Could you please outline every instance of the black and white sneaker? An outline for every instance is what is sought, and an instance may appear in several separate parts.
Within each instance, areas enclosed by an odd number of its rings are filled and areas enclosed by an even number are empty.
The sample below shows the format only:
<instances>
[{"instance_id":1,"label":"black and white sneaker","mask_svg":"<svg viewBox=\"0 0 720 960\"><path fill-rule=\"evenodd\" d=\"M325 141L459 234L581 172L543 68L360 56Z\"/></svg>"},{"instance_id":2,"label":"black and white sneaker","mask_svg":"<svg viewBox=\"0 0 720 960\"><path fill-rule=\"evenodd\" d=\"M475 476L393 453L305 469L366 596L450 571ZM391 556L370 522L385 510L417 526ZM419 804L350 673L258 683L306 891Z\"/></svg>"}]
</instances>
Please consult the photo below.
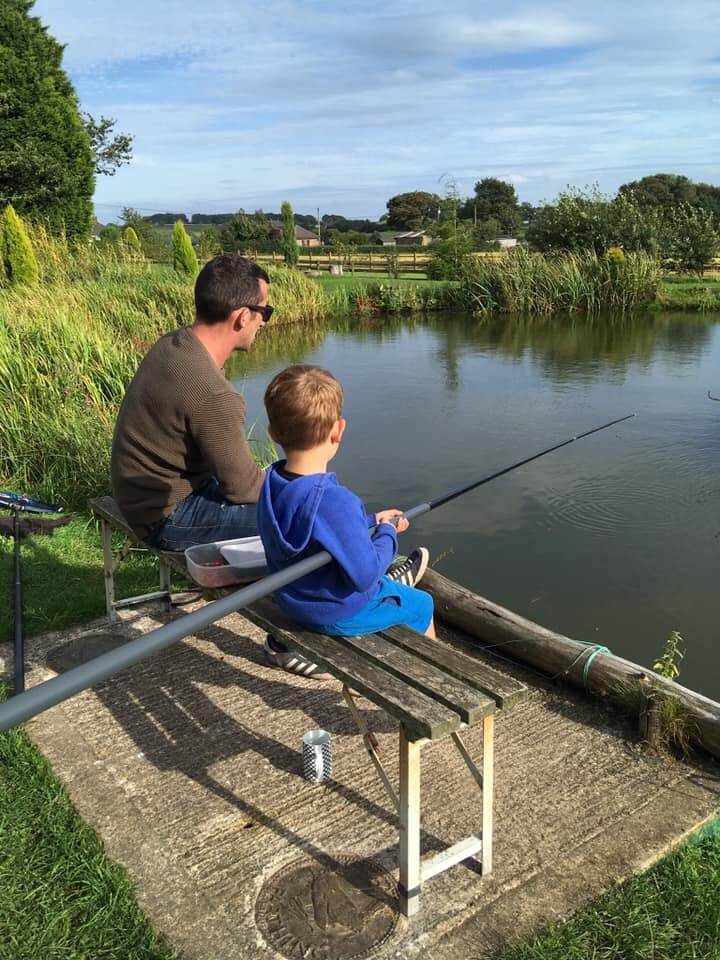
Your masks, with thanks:
<instances>
[{"instance_id":1,"label":"black and white sneaker","mask_svg":"<svg viewBox=\"0 0 720 960\"><path fill-rule=\"evenodd\" d=\"M391 566L386 575L392 580L411 587L415 586L422 578L427 569L429 558L429 550L423 546L415 550L404 560Z\"/></svg>"},{"instance_id":2,"label":"black and white sneaker","mask_svg":"<svg viewBox=\"0 0 720 960\"><path fill-rule=\"evenodd\" d=\"M327 675L327 671L323 670L299 652L290 650L280 641L269 634L265 638L264 650L265 658L269 665L281 668L292 673L307 677L318 677Z\"/></svg>"}]
</instances>

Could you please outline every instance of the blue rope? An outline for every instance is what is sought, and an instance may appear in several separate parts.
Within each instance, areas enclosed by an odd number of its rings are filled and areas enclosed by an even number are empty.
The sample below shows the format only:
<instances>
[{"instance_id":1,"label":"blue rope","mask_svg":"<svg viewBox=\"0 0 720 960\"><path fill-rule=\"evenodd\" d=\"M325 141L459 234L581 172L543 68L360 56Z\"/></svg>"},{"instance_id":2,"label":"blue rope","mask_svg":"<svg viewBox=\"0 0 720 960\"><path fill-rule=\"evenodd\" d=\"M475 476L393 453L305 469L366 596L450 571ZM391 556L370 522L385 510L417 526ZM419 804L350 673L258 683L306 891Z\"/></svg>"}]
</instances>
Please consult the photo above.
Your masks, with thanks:
<instances>
[{"instance_id":1,"label":"blue rope","mask_svg":"<svg viewBox=\"0 0 720 960\"><path fill-rule=\"evenodd\" d=\"M608 647L596 644L592 645L593 651L584 664L583 675L583 682L585 689L588 689L588 682L589 670L593 660L600 653L612 653Z\"/></svg>"}]
</instances>

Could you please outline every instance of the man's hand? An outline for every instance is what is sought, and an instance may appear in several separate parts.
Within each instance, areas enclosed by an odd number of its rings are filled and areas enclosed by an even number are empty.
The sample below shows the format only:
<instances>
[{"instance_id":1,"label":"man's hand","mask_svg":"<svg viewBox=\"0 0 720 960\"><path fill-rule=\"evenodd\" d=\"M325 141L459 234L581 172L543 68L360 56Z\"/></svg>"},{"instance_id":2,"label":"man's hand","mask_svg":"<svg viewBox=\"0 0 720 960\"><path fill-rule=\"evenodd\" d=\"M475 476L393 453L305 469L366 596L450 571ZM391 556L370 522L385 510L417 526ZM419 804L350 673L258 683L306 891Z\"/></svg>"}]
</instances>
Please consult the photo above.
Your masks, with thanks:
<instances>
[{"instance_id":1,"label":"man's hand","mask_svg":"<svg viewBox=\"0 0 720 960\"><path fill-rule=\"evenodd\" d=\"M394 509L389 509L376 513L375 519L377 524L384 523L389 523L396 527L398 534L407 530L409 526L409 522L404 516L401 510Z\"/></svg>"}]
</instances>

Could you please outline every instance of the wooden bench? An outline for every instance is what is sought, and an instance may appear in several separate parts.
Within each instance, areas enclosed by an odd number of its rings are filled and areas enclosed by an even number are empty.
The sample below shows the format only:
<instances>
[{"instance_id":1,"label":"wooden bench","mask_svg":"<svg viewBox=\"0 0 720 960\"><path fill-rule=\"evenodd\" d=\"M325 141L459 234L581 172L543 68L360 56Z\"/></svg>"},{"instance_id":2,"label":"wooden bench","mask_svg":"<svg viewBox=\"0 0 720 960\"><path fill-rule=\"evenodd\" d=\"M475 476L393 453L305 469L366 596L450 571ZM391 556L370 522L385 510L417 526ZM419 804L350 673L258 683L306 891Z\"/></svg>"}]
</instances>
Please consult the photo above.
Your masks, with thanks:
<instances>
[{"instance_id":1,"label":"wooden bench","mask_svg":"<svg viewBox=\"0 0 720 960\"><path fill-rule=\"evenodd\" d=\"M242 615L328 671L342 686L343 695L369 756L400 819L400 854L399 887L402 912L408 917L418 912L421 884L468 858L479 859L483 876L492 871L494 760L494 717L496 710L509 708L525 697L527 690L522 684L439 641L433 641L409 629L397 627L360 637L338 638L302 630L281 614L273 598L266 598L242 609ZM480 829L430 858L421 859L420 837L420 751L424 744L450 736L482 794ZM90 500L90 507L102 524L107 614L111 622L117 619L116 609L160 598L169 604L171 570L186 573L185 555L154 550L143 543L124 519L111 496ZM356 706L352 692L359 693L399 721L399 788L396 792L379 756L377 743ZM118 565L134 546L158 556L160 567L160 591L116 601L113 577ZM460 736L462 728L482 722L483 738L481 769L475 764ZM124 533L126 540L119 554L113 558L111 540L113 529Z\"/></svg>"},{"instance_id":2,"label":"wooden bench","mask_svg":"<svg viewBox=\"0 0 720 960\"><path fill-rule=\"evenodd\" d=\"M360 637L337 638L302 630L282 615L273 599L265 598L242 610L242 614L291 648L299 651L343 683L343 694L370 757L400 818L400 854L399 887L402 912L409 917L418 911L421 885L432 877L469 858L479 859L483 876L492 870L494 733L495 710L511 707L527 695L525 685L446 645L401 626ZM420 845L420 750L424 744L450 736L482 794L482 814L479 831L422 861ZM379 756L376 742L356 707L351 690L361 694L399 721L399 791L395 790ZM483 732L482 769L478 768L460 737L461 728L482 722Z\"/></svg>"},{"instance_id":3,"label":"wooden bench","mask_svg":"<svg viewBox=\"0 0 720 960\"><path fill-rule=\"evenodd\" d=\"M186 576L186 565L184 553L180 553L157 550L144 543L127 522L114 499L109 495L89 500L90 511L100 520L102 533L106 610L110 623L117 622L117 609L155 600L163 600L169 610L172 599L171 584L172 569ZM120 563L127 557L131 550L137 550L157 556L159 563L159 591L117 600L115 596L115 588L114 575ZM112 546L112 533L114 529L124 535L125 540L118 554L113 557Z\"/></svg>"}]
</instances>

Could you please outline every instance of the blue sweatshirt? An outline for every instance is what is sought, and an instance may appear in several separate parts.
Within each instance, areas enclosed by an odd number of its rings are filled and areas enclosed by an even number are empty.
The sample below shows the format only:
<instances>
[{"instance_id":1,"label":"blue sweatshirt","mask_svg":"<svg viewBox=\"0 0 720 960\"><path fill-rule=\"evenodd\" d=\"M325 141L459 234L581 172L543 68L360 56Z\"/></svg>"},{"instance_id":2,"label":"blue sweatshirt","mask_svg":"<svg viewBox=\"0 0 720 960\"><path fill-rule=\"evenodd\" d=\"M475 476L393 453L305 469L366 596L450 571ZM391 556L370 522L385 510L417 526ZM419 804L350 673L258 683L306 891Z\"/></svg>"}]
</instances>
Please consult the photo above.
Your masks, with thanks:
<instances>
[{"instance_id":1,"label":"blue sweatshirt","mask_svg":"<svg viewBox=\"0 0 720 960\"><path fill-rule=\"evenodd\" d=\"M382 578L397 550L397 537L394 525L381 523L371 539L369 528L375 525L375 518L367 514L361 500L349 490L339 485L334 473L313 474L288 480L277 471L286 464L282 459L268 468L257 505L257 520L270 571L274 572L326 549L335 561L276 591L275 596L280 608L293 619L312 626L328 625L355 615L377 595Z\"/></svg>"}]
</instances>

